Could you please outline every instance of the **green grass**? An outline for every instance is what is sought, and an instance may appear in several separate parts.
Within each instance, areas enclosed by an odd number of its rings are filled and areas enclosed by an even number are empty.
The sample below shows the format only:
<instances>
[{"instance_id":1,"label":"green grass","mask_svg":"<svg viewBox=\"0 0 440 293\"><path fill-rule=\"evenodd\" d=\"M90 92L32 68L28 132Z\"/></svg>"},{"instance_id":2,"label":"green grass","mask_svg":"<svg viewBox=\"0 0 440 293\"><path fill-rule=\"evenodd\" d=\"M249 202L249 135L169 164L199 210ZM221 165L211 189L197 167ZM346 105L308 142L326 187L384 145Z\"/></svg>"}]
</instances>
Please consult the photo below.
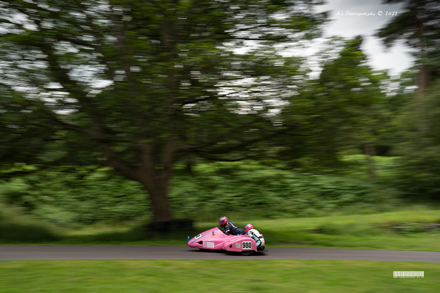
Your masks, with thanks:
<instances>
[{"instance_id":1,"label":"green grass","mask_svg":"<svg viewBox=\"0 0 440 293\"><path fill-rule=\"evenodd\" d=\"M25 215L22 209L15 207L6 206L0 202L0 241L8 241L26 243L34 243L60 240L62 238L59 229L53 225L36 220L33 216Z\"/></svg>"},{"instance_id":2,"label":"green grass","mask_svg":"<svg viewBox=\"0 0 440 293\"><path fill-rule=\"evenodd\" d=\"M438 210L432 210L422 207L416 207L412 210L406 210L376 214L358 215L337 215L325 217L260 220L250 221L258 230L263 233L268 245L273 246L316 247L371 249L440 251L440 231L400 234L386 227L414 223L418 225L440 222L440 214ZM199 223L200 231L212 227L212 223ZM240 225L245 225L248 221L236 221Z\"/></svg>"},{"instance_id":3,"label":"green grass","mask_svg":"<svg viewBox=\"0 0 440 293\"><path fill-rule=\"evenodd\" d=\"M440 211L437 209L430 209L424 206L415 206L415 207L389 212L370 214L362 214L361 209L358 214L344 215L335 214L331 216L319 217L292 218L286 219L254 220L252 222L255 226L268 227L272 230L297 230L318 228L320 226L328 223L337 224L348 224L352 225L365 224L384 226L412 222L428 223L440 221ZM250 221L241 219L240 219L240 222ZM203 223L200 225L208 225L208 223Z\"/></svg>"},{"instance_id":4,"label":"green grass","mask_svg":"<svg viewBox=\"0 0 440 293\"><path fill-rule=\"evenodd\" d=\"M349 215L336 215L325 217L258 220L247 220L231 217L233 221L242 226L250 222L265 235L266 242L269 247L281 246L374 249L435 251L440 251L440 231L426 232L409 231L405 234L400 234L386 227L398 225L418 225L440 222L440 213L435 209L429 209L425 207L415 207L411 209L384 213ZM80 229L71 229L57 230L54 238L47 239L47 230L38 230L34 224L29 222L21 222L21 229L16 230L17 223L10 227L9 232L17 234L8 240L6 239L0 240L1 245L30 245L37 244L62 245L186 245L186 237L195 235L217 225L217 221L209 222L196 222L193 232L176 233L168 236L154 237L146 235L141 224L133 222L128 225L111 226L107 225L99 225L87 226ZM39 232L44 237L38 239ZM34 232L34 238L30 237Z\"/></svg>"},{"instance_id":5,"label":"green grass","mask_svg":"<svg viewBox=\"0 0 440 293\"><path fill-rule=\"evenodd\" d=\"M154 292L350 292L440 292L440 264L366 261L349 261L283 260L251 261L247 260L233 261L134 260L109 260L105 261L0 261L0 287L2 293L67 292L119 293ZM424 271L425 278L393 279L393 271Z\"/></svg>"}]
</instances>

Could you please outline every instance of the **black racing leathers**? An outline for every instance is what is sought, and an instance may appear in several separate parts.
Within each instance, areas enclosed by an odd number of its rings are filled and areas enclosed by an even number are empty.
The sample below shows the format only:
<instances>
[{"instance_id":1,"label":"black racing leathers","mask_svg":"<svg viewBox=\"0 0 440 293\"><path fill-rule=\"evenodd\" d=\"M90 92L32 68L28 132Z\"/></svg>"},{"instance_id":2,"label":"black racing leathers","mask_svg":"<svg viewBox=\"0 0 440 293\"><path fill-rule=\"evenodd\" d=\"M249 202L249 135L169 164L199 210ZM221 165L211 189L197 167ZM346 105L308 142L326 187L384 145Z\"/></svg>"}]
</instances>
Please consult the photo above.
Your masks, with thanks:
<instances>
[{"instance_id":1,"label":"black racing leathers","mask_svg":"<svg viewBox=\"0 0 440 293\"><path fill-rule=\"evenodd\" d=\"M227 235L242 235L246 234L244 229L240 227L237 226L237 225L230 221L228 221L225 226L223 232Z\"/></svg>"}]
</instances>

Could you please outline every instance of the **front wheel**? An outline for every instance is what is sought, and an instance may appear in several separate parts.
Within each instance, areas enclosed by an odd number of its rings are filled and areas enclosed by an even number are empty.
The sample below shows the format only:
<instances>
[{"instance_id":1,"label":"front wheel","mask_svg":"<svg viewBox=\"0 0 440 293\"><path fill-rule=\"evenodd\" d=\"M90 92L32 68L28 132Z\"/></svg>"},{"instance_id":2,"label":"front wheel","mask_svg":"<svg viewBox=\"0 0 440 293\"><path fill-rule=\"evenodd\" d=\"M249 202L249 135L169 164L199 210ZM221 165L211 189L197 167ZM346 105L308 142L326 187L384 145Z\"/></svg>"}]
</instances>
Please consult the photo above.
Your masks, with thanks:
<instances>
[{"instance_id":1,"label":"front wheel","mask_svg":"<svg viewBox=\"0 0 440 293\"><path fill-rule=\"evenodd\" d=\"M209 249L207 249L199 248L200 251L205 252L209 251Z\"/></svg>"},{"instance_id":2,"label":"front wheel","mask_svg":"<svg viewBox=\"0 0 440 293\"><path fill-rule=\"evenodd\" d=\"M252 251L243 251L240 253L244 256L248 256L252 254Z\"/></svg>"}]
</instances>

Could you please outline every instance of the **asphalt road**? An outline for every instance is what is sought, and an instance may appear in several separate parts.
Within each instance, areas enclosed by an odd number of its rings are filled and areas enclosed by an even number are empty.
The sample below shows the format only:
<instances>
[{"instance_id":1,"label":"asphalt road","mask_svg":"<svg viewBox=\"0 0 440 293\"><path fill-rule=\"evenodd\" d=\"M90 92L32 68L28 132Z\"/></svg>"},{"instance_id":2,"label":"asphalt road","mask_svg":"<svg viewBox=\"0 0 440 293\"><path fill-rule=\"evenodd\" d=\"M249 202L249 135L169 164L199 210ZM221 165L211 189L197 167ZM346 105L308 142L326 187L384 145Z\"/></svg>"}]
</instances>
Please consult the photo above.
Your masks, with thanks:
<instances>
[{"instance_id":1,"label":"asphalt road","mask_svg":"<svg viewBox=\"0 0 440 293\"><path fill-rule=\"evenodd\" d=\"M74 259L81 260L112 259L165 259L188 260L276 260L288 259L309 260L361 260L384 261L419 262L440 263L440 252L410 251L372 250L348 249L310 248L269 248L268 253L243 256L240 254L231 254L221 251L212 251L204 252L185 246L0 246L0 260L70 260Z\"/></svg>"}]
</instances>

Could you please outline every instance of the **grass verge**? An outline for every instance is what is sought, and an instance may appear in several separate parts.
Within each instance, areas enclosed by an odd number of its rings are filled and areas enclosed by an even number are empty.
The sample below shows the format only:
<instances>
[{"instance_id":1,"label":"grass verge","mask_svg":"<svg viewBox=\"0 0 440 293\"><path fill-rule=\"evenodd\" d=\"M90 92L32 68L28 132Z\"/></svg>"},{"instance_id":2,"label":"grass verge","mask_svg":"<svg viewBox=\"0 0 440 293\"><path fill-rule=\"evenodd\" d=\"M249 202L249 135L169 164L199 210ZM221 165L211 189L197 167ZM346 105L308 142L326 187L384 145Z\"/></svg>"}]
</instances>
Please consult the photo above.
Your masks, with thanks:
<instances>
[{"instance_id":1,"label":"grass verge","mask_svg":"<svg viewBox=\"0 0 440 293\"><path fill-rule=\"evenodd\" d=\"M337 215L325 217L260 220L251 221L255 228L262 232L269 246L320 247L343 248L370 249L403 250L434 251L440 251L440 229L429 232L421 232L413 229L400 234L388 228L392 226L407 225L420 225L440 222L440 214L438 210L432 210L424 208L416 208L412 210L406 210L383 213L362 215ZM197 227L202 231L213 226L212 223L199 223ZM248 222L235 221L240 225L244 225Z\"/></svg>"},{"instance_id":2,"label":"grass verge","mask_svg":"<svg viewBox=\"0 0 440 293\"><path fill-rule=\"evenodd\" d=\"M264 234L268 246L321 247L344 248L436 251L440 251L440 230L429 232L421 232L416 229L411 229L402 234L392 231L386 227L405 224L418 225L440 222L440 212L425 208L416 208L417 209L374 214L350 215L336 215L325 217L280 219L245 221L230 219L242 226L249 222ZM0 244L7 245L39 244L62 245L186 245L186 235L193 236L218 224L214 222L197 222L193 231L178 233L166 236L150 236L146 235L141 225L133 223L129 226L90 226L80 229L60 230L56 239L52 240L44 238L40 241L36 241L28 237L21 238L24 233L28 235L34 231L33 226L21 230L9 229L13 233L17 233L16 237L11 237L8 241L0 239Z\"/></svg>"},{"instance_id":3,"label":"grass verge","mask_svg":"<svg viewBox=\"0 0 440 293\"><path fill-rule=\"evenodd\" d=\"M271 260L263 261L218 261L142 260L111 260L106 261L0 261L0 287L2 293L65 292L92 292L97 293L128 292L132 293L141 292L351 292L439 292L440 286L438 279L440 272L440 264L366 261L305 261L289 260L275 261ZM409 278L403 279L393 278L393 271L424 271L424 278Z\"/></svg>"}]
</instances>

